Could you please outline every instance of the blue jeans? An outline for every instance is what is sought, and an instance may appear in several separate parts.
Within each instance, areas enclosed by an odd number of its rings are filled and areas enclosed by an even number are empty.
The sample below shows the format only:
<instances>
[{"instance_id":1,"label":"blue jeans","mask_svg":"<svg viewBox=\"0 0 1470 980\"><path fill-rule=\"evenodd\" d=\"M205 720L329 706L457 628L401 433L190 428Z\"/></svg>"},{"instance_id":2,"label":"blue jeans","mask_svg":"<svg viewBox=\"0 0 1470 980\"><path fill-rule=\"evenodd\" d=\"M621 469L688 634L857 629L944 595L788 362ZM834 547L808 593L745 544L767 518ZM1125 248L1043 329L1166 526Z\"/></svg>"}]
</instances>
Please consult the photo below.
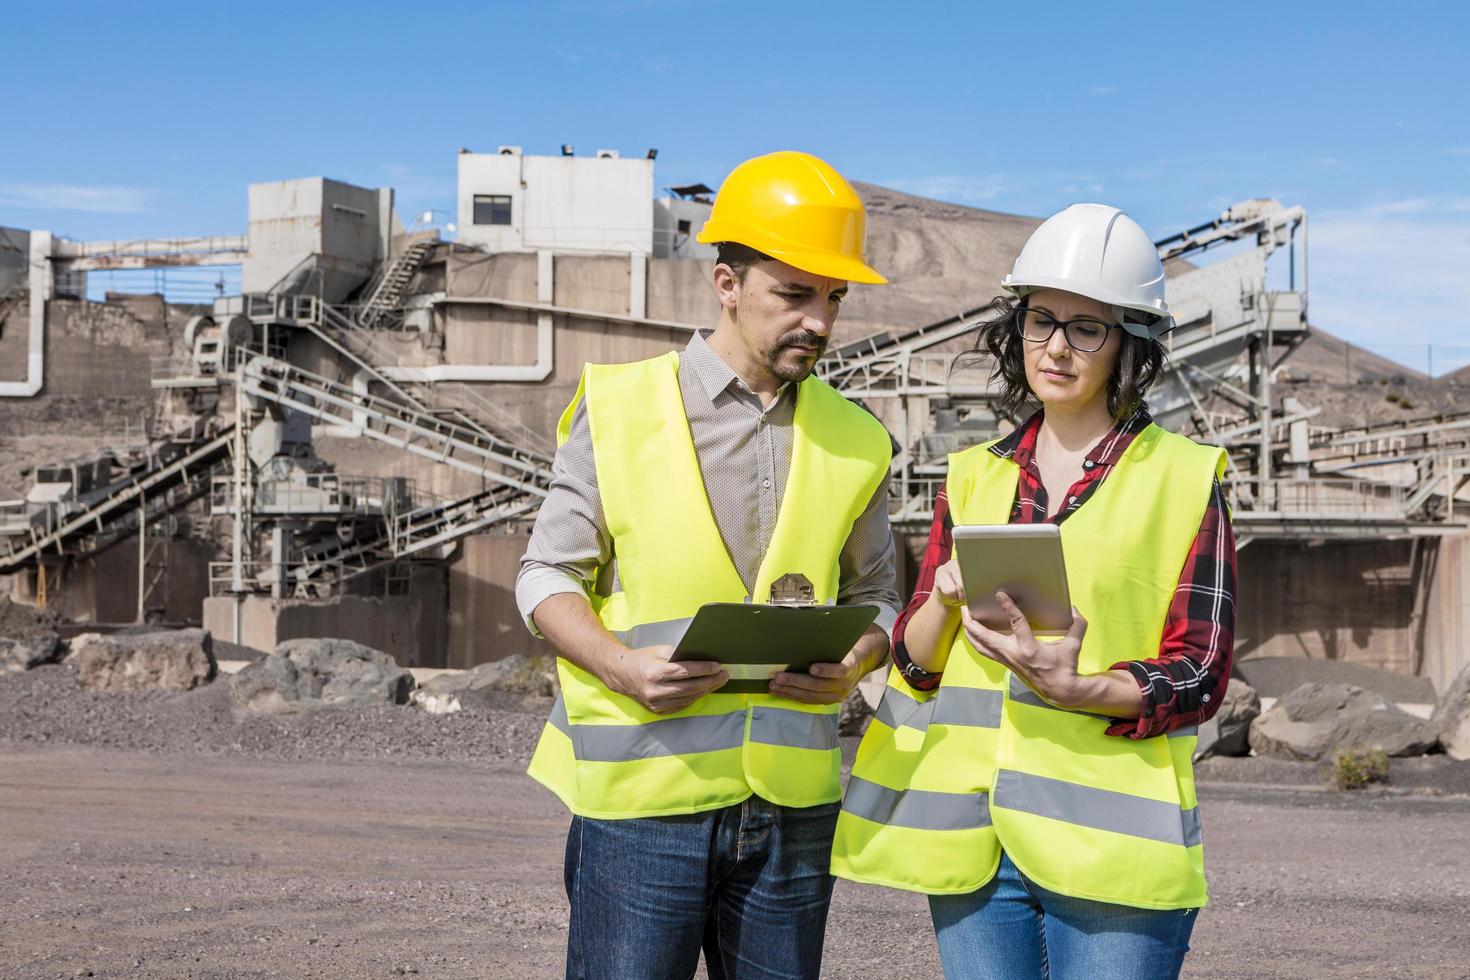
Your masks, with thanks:
<instances>
[{"instance_id":1,"label":"blue jeans","mask_svg":"<svg viewBox=\"0 0 1470 980\"><path fill-rule=\"evenodd\" d=\"M834 882L828 868L839 803L807 808L784 808L753 796L738 804L693 815L615 820L573 817L567 840L565 882L571 910L567 962L568 980L632 980L693 977L702 948L710 978L814 978L819 975L825 927Z\"/></svg>"},{"instance_id":2,"label":"blue jeans","mask_svg":"<svg viewBox=\"0 0 1470 980\"><path fill-rule=\"evenodd\" d=\"M1025 877L1004 853L995 878L979 890L965 895L930 896L930 906L945 976L970 980L1029 980L1033 978L1101 980L1161 980L1178 977L1198 910L1149 910L1068 897L1042 888Z\"/></svg>"}]
</instances>

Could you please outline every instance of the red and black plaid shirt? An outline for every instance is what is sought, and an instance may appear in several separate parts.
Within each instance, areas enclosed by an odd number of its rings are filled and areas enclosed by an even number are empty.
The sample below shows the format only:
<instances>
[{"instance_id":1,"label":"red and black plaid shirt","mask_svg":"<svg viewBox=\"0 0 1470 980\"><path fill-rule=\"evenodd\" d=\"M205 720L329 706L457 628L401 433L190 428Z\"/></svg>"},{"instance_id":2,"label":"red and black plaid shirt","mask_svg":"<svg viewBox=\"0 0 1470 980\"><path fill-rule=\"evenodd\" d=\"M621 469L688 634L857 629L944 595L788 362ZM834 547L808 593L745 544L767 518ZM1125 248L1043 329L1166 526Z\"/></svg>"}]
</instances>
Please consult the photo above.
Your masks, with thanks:
<instances>
[{"instance_id":1,"label":"red and black plaid shirt","mask_svg":"<svg viewBox=\"0 0 1470 980\"><path fill-rule=\"evenodd\" d=\"M1233 535L1221 487L1216 481L1197 536L1186 560L1170 607L1157 658L1113 664L1113 668L1131 671L1145 697L1140 719L1117 720L1107 733L1136 738L1153 737L1183 726L1200 724L1213 716L1221 703L1231 671L1235 617L1236 562ZM938 686L942 675L925 671L908 658L903 638L908 621L930 595L937 569L952 557L952 524L945 487L941 487L934 502L933 522L916 590L893 630L893 659L909 684L923 691ZM1009 523L1046 523L1050 502L1033 454L1042 415L1038 412L990 449L997 457L1014 460L1020 477ZM1152 422L1146 410L1141 410L1117 425L1085 457L1082 477L1069 489L1067 502L1049 521L1059 525L1087 502L1128 448L1134 437Z\"/></svg>"}]
</instances>

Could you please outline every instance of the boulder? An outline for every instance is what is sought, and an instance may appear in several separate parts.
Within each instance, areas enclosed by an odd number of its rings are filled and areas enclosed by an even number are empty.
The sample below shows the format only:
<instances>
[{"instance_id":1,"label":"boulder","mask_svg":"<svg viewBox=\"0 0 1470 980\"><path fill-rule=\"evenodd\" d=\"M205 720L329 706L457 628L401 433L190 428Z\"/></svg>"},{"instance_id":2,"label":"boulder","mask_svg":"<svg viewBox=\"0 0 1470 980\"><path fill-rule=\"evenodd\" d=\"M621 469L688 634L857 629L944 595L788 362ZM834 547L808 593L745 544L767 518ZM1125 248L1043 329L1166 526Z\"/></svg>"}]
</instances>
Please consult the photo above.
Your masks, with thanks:
<instances>
[{"instance_id":1,"label":"boulder","mask_svg":"<svg viewBox=\"0 0 1470 980\"><path fill-rule=\"evenodd\" d=\"M410 696L410 703L431 715L440 715L457 713L463 710L461 699L462 694L458 692L450 692L434 691L421 687L414 690Z\"/></svg>"},{"instance_id":2,"label":"boulder","mask_svg":"<svg viewBox=\"0 0 1470 980\"><path fill-rule=\"evenodd\" d=\"M279 644L275 653L244 667L232 678L232 691L237 704L248 709L276 713L297 711L316 706L355 704L406 704L414 687L412 675L387 654L347 639L292 639Z\"/></svg>"},{"instance_id":3,"label":"boulder","mask_svg":"<svg viewBox=\"0 0 1470 980\"><path fill-rule=\"evenodd\" d=\"M302 711L310 700L303 701L299 671L288 658L268 654L264 659L250 663L231 677L231 689L236 704L250 710L274 714Z\"/></svg>"},{"instance_id":4,"label":"boulder","mask_svg":"<svg viewBox=\"0 0 1470 980\"><path fill-rule=\"evenodd\" d=\"M23 603L18 603L5 596L0 596L0 638L15 640L26 640L43 639L56 636L58 617L54 614Z\"/></svg>"},{"instance_id":5,"label":"boulder","mask_svg":"<svg viewBox=\"0 0 1470 980\"><path fill-rule=\"evenodd\" d=\"M27 639L0 638L0 672L20 672L55 660L62 649L57 636L54 633L46 637Z\"/></svg>"},{"instance_id":6,"label":"boulder","mask_svg":"<svg viewBox=\"0 0 1470 980\"><path fill-rule=\"evenodd\" d=\"M1249 731L1250 746L1259 754L1314 761L1332 757L1338 751L1377 748L1392 757L1419 756L1433 748L1438 738L1432 724L1402 710L1382 696L1348 684L1308 684L1297 687L1256 719Z\"/></svg>"},{"instance_id":7,"label":"boulder","mask_svg":"<svg viewBox=\"0 0 1470 980\"><path fill-rule=\"evenodd\" d=\"M1232 678L1229 683L1222 703L1214 717L1200 727L1195 759L1198 760L1212 756L1244 756L1250 753L1249 734L1251 725L1261 712L1261 701L1254 688L1238 678Z\"/></svg>"},{"instance_id":8,"label":"boulder","mask_svg":"<svg viewBox=\"0 0 1470 980\"><path fill-rule=\"evenodd\" d=\"M210 633L202 628L119 636L92 634L84 634L71 641L71 658L76 662L78 683L81 687L94 690L189 690L214 680L217 672Z\"/></svg>"},{"instance_id":9,"label":"boulder","mask_svg":"<svg viewBox=\"0 0 1470 980\"><path fill-rule=\"evenodd\" d=\"M842 736L860 736L864 734L875 711L868 703L862 692L855 688L847 697L839 708L838 721L838 733Z\"/></svg>"},{"instance_id":10,"label":"boulder","mask_svg":"<svg viewBox=\"0 0 1470 980\"><path fill-rule=\"evenodd\" d=\"M1466 666L1459 674L1439 699L1431 721L1447 754L1454 760L1470 760L1470 666Z\"/></svg>"},{"instance_id":11,"label":"boulder","mask_svg":"<svg viewBox=\"0 0 1470 980\"><path fill-rule=\"evenodd\" d=\"M547 697L555 696L556 690L555 658L544 655L516 654L496 661L479 665L462 675L466 679L463 688L473 691L490 690Z\"/></svg>"}]
</instances>

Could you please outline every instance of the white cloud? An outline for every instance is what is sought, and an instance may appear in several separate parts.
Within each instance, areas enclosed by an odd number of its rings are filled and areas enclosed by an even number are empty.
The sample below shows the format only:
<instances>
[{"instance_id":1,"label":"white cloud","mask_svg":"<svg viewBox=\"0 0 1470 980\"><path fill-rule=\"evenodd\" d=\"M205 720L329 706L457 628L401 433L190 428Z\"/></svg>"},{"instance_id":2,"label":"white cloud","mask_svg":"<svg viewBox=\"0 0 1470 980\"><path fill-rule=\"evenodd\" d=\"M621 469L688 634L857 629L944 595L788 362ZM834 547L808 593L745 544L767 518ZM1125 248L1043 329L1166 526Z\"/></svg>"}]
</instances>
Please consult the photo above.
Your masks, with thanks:
<instances>
[{"instance_id":1,"label":"white cloud","mask_svg":"<svg viewBox=\"0 0 1470 980\"><path fill-rule=\"evenodd\" d=\"M882 182L884 186L910 194L963 204L975 204L987 202L1016 188L1015 181L1003 174L984 175L943 175L909 178L900 178Z\"/></svg>"},{"instance_id":2,"label":"white cloud","mask_svg":"<svg viewBox=\"0 0 1470 980\"><path fill-rule=\"evenodd\" d=\"M47 209L120 214L144 212L147 192L137 188L110 186L88 186L61 184L6 183L0 185L0 205L30 209Z\"/></svg>"},{"instance_id":3,"label":"white cloud","mask_svg":"<svg viewBox=\"0 0 1470 980\"><path fill-rule=\"evenodd\" d=\"M1384 202L1357 209L1319 212L1310 215L1309 254L1311 321L1334 333L1416 367L1426 362L1428 345L1434 344L1436 373L1470 362L1470 198L1441 195Z\"/></svg>"}]
</instances>

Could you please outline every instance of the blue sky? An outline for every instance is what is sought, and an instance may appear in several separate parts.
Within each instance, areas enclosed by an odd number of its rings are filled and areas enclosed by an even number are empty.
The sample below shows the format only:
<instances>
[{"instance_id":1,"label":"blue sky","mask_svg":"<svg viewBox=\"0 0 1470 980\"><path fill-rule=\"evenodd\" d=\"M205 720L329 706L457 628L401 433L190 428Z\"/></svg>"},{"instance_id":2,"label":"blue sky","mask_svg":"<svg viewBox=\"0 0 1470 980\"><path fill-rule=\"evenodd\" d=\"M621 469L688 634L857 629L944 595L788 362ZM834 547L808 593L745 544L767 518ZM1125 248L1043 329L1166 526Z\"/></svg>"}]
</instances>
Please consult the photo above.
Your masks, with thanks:
<instances>
[{"instance_id":1,"label":"blue sky","mask_svg":"<svg viewBox=\"0 0 1470 980\"><path fill-rule=\"evenodd\" d=\"M1311 223L1311 318L1321 326L1419 367L1432 342L1437 370L1470 360L1470 4L1220 3L1210 5L786 3L700 4L657 0L441 4L172 4L6 4L0 87L7 95L0 139L0 223L88 238L243 232L248 182L318 174L397 190L400 215L453 206L456 150L512 143L550 154L562 143L634 153L658 147L658 184L719 180L739 159L775 148L800 148L824 155L850 177L994 210L1041 215L1089 198L1123 206L1157 236L1207 220L1234 201L1260 195L1307 206Z\"/></svg>"}]
</instances>

